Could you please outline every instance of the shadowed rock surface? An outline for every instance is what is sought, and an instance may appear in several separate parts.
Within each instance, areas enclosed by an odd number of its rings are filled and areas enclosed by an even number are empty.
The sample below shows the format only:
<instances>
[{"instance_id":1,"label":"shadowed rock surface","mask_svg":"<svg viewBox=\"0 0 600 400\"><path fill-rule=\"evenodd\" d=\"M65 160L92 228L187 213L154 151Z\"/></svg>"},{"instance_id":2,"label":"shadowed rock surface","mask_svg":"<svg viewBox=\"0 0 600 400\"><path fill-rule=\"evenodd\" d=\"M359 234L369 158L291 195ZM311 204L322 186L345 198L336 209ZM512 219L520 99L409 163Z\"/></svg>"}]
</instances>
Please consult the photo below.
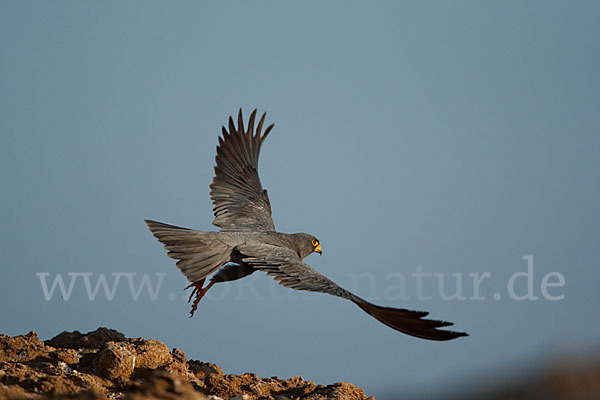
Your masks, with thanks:
<instances>
[{"instance_id":1,"label":"shadowed rock surface","mask_svg":"<svg viewBox=\"0 0 600 400\"><path fill-rule=\"evenodd\" d=\"M363 400L367 398L362 390L349 383L337 383L325 386L306 381L299 376L290 379L260 378L255 374L233 375L225 374L217 365L188 359L180 349L170 350L160 341L126 337L117 331L105 328L100 328L84 335L79 332L63 332L51 339L44 342L40 340L35 332L17 336L0 335L0 399L42 399L59 398L82 399L227 399L271 399L275 400L298 399L334 399Z\"/></svg>"}]
</instances>

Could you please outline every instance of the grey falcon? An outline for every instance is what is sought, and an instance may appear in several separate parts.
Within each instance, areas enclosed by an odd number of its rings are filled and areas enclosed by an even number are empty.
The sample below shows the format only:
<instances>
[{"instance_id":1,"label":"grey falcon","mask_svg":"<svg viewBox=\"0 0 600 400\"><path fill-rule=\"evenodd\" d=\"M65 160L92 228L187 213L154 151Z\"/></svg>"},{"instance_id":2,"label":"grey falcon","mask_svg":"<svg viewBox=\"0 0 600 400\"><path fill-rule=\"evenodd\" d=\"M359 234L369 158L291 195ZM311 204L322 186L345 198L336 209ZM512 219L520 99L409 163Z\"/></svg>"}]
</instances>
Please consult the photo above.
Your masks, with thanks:
<instances>
[{"instance_id":1,"label":"grey falcon","mask_svg":"<svg viewBox=\"0 0 600 400\"><path fill-rule=\"evenodd\" d=\"M178 260L176 265L191 284L185 289L193 288L189 301L195 296L190 315L194 314L201 299L215 283L237 280L258 271L262 271L271 276L286 288L324 293L350 300L364 311L382 323L400 332L423 339L442 341L454 339L468 334L438 328L452 326L450 322L425 319L427 312L378 306L344 289L302 261L314 252L321 254L321 244L315 236L304 233L287 234L276 231L271 214L271 206L267 192L262 186L258 172L259 153L262 145L274 125L270 125L262 132L266 114L262 115L255 130L256 109L251 114L246 129L240 109L236 128L233 118L229 118L228 130L222 126L222 135L219 139L216 154L215 176L209 189L215 217L213 223L220 231L200 231L166 224L150 220L145 221L152 233L166 248L169 257ZM204 287L205 280L212 274L209 283Z\"/></svg>"}]
</instances>

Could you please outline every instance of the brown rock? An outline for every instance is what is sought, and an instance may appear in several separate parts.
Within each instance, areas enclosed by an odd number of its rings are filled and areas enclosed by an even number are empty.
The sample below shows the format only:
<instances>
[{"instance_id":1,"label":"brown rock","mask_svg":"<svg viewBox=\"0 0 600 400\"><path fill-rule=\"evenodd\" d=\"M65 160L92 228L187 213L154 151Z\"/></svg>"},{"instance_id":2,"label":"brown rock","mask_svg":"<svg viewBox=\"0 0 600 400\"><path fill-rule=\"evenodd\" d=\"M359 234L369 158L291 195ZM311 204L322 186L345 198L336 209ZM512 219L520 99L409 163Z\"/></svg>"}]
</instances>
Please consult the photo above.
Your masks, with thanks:
<instances>
[{"instance_id":1,"label":"brown rock","mask_svg":"<svg viewBox=\"0 0 600 400\"><path fill-rule=\"evenodd\" d=\"M44 347L44 343L40 341L35 330L23 335L14 336L0 335L0 362L5 361L29 361L39 357L47 357L48 352Z\"/></svg>"},{"instance_id":2,"label":"brown rock","mask_svg":"<svg viewBox=\"0 0 600 400\"><path fill-rule=\"evenodd\" d=\"M0 399L5 400L11 400L34 399L38 399L39 395L32 394L27 392L21 387L16 385L6 386L0 384Z\"/></svg>"},{"instance_id":3,"label":"brown rock","mask_svg":"<svg viewBox=\"0 0 600 400\"><path fill-rule=\"evenodd\" d=\"M189 371L185 355L181 350L177 349L173 349L173 351L171 354L171 362L164 366L163 369L167 372L189 381L195 380L199 379Z\"/></svg>"},{"instance_id":4,"label":"brown rock","mask_svg":"<svg viewBox=\"0 0 600 400\"><path fill-rule=\"evenodd\" d=\"M158 371L153 374L143 385L127 394L126 399L131 400L161 399L184 400L205 400L206 396L196 391L190 383L177 377L164 372Z\"/></svg>"},{"instance_id":5,"label":"brown rock","mask_svg":"<svg viewBox=\"0 0 600 400\"><path fill-rule=\"evenodd\" d=\"M310 381L305 381L299 376L284 380L275 377L262 379L256 374L226 375L217 365L193 360L188 361L182 350L175 349L170 353L164 344L155 340L129 339L119 332L102 327L95 331L85 334L78 332L64 332L45 342L40 341L35 332L13 337L0 334L0 399L52 399L61 398L98 400L103 399L203 399L210 395L226 399L278 400L293 399L315 400L323 398L345 400L366 400L363 391L346 382L327 386L317 385Z\"/></svg>"},{"instance_id":6,"label":"brown rock","mask_svg":"<svg viewBox=\"0 0 600 400\"><path fill-rule=\"evenodd\" d=\"M66 348L79 349L83 348L100 349L108 342L118 342L126 340L125 336L121 333L115 330L101 327L96 330L83 335L79 331L69 332L63 332L44 343L47 345L58 348Z\"/></svg>"},{"instance_id":7,"label":"brown rock","mask_svg":"<svg viewBox=\"0 0 600 400\"><path fill-rule=\"evenodd\" d=\"M140 338L132 339L131 342L134 346L137 354L136 358L135 367L138 368L155 369L161 366L165 365L171 361L171 355L166 345L159 341L155 340L147 340Z\"/></svg>"},{"instance_id":8,"label":"brown rock","mask_svg":"<svg viewBox=\"0 0 600 400\"><path fill-rule=\"evenodd\" d=\"M108 342L106 346L100 351L97 357L97 364L96 369L99 376L112 380L119 379L127 380L133 372L134 370L136 359L136 355L134 347L130 344L122 342Z\"/></svg>"},{"instance_id":9,"label":"brown rock","mask_svg":"<svg viewBox=\"0 0 600 400\"><path fill-rule=\"evenodd\" d=\"M214 364L210 363L201 362L196 360L190 360L188 363L188 367L191 373L192 373L198 377L198 379L204 380L211 375L215 374L218 375L223 376L224 374L220 367Z\"/></svg>"},{"instance_id":10,"label":"brown rock","mask_svg":"<svg viewBox=\"0 0 600 400\"><path fill-rule=\"evenodd\" d=\"M185 355L184 352L177 348L174 348L171 354L173 361L176 361L185 364L187 363L187 360Z\"/></svg>"},{"instance_id":11,"label":"brown rock","mask_svg":"<svg viewBox=\"0 0 600 400\"><path fill-rule=\"evenodd\" d=\"M80 356L77 350L73 349L58 349L50 351L49 356L54 360L68 364L78 364L80 360Z\"/></svg>"}]
</instances>

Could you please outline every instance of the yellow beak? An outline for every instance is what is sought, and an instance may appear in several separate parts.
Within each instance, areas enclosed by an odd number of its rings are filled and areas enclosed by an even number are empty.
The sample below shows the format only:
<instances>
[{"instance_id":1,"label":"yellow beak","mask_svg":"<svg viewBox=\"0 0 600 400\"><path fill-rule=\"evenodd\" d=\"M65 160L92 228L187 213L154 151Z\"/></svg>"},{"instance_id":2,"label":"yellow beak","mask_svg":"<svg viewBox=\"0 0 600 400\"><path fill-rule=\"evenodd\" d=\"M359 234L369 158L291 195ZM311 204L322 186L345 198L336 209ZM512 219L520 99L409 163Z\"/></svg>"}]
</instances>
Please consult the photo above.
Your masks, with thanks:
<instances>
[{"instance_id":1,"label":"yellow beak","mask_svg":"<svg viewBox=\"0 0 600 400\"><path fill-rule=\"evenodd\" d=\"M320 254L321 256L322 252L320 244L316 246L314 250L316 252Z\"/></svg>"}]
</instances>

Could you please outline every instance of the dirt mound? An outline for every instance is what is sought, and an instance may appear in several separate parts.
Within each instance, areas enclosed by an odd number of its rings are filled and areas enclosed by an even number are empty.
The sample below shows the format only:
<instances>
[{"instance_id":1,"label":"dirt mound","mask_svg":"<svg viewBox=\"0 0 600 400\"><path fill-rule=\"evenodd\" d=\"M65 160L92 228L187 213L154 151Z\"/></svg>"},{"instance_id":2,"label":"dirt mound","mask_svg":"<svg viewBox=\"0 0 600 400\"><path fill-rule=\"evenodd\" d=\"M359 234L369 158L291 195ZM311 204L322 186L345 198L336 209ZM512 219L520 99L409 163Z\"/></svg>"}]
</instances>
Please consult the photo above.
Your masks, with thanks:
<instances>
[{"instance_id":1,"label":"dirt mound","mask_svg":"<svg viewBox=\"0 0 600 400\"><path fill-rule=\"evenodd\" d=\"M256 374L232 375L226 374L216 365L188 359L180 349L170 350L160 341L126 337L117 331L105 328L100 328L95 331L84 334L77 332L64 332L42 343L35 332L17 336L0 335L0 399L45 399L49 398L96 399L236 399L338 399L359 400L366 399L363 390L348 383L340 383L324 386L296 377L286 380L275 378L260 379Z\"/></svg>"}]
</instances>

